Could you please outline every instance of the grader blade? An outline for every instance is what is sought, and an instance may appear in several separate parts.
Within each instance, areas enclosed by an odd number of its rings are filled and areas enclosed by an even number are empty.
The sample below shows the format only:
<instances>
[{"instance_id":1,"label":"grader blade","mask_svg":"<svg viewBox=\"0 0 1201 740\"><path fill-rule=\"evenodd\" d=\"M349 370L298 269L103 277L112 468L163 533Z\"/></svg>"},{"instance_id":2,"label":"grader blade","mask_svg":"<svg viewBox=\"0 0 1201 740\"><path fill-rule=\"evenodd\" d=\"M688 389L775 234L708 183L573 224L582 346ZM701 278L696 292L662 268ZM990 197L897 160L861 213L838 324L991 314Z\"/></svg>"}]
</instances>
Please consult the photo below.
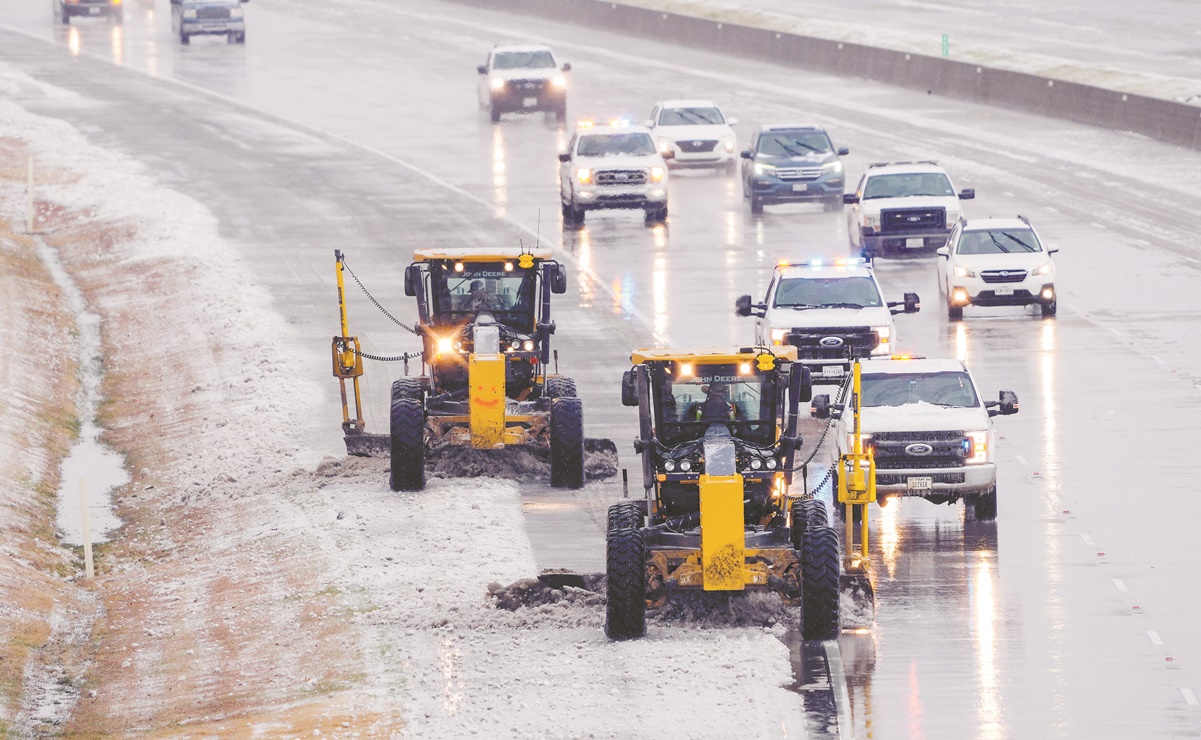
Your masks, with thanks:
<instances>
[{"instance_id":1,"label":"grader blade","mask_svg":"<svg viewBox=\"0 0 1201 740\"><path fill-rule=\"evenodd\" d=\"M873 626L875 611L875 600L874 587L868 574L863 572L848 572L840 575L840 612L842 629L869 629Z\"/></svg>"},{"instance_id":2,"label":"grader blade","mask_svg":"<svg viewBox=\"0 0 1201 740\"><path fill-rule=\"evenodd\" d=\"M348 455L362 457L388 457L390 453L390 439L388 434L381 434L357 433L344 435L344 441Z\"/></svg>"}]
</instances>

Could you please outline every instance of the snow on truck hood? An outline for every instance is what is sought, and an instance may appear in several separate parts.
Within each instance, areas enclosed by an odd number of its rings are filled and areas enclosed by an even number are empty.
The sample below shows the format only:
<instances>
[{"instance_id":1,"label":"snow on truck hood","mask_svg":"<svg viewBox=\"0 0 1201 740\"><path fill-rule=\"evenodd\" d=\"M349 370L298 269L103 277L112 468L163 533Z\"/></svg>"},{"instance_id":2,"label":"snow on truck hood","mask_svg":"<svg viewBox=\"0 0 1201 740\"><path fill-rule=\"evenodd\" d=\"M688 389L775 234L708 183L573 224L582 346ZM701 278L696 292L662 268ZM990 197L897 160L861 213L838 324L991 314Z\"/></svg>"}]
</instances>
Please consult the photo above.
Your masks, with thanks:
<instances>
[{"instance_id":1,"label":"snow on truck hood","mask_svg":"<svg viewBox=\"0 0 1201 740\"><path fill-rule=\"evenodd\" d=\"M953 195L945 196L916 196L863 199L861 203L864 209L874 211L884 209L911 208L924 208L941 207L954 211L960 210L958 197Z\"/></svg>"},{"instance_id":2,"label":"snow on truck hood","mask_svg":"<svg viewBox=\"0 0 1201 740\"><path fill-rule=\"evenodd\" d=\"M848 308L818 308L801 310L783 307L773 307L766 313L766 320L774 328L829 328L833 330L842 327L873 326L888 326L892 323L890 310L885 306L858 309Z\"/></svg>"},{"instance_id":3,"label":"snow on truck hood","mask_svg":"<svg viewBox=\"0 0 1201 740\"><path fill-rule=\"evenodd\" d=\"M865 407L861 409L861 427L865 433L892 431L982 430L989 427L990 420L985 407L945 407L923 402L897 406ZM844 422L849 423L850 415L844 416Z\"/></svg>"}]
</instances>

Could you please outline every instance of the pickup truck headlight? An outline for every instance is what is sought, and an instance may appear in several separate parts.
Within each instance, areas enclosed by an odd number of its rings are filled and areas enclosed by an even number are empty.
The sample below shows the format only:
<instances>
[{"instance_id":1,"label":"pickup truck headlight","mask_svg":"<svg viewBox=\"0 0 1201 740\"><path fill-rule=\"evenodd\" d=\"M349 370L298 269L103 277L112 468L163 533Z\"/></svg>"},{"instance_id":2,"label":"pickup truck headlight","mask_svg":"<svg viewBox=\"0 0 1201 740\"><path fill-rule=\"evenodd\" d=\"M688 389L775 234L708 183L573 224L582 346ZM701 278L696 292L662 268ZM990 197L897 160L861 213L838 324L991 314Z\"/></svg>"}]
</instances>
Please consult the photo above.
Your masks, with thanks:
<instances>
[{"instance_id":1,"label":"pickup truck headlight","mask_svg":"<svg viewBox=\"0 0 1201 740\"><path fill-rule=\"evenodd\" d=\"M492 78L490 82L490 86L493 91L498 91L502 90L505 86L505 80L501 78Z\"/></svg>"},{"instance_id":2,"label":"pickup truck headlight","mask_svg":"<svg viewBox=\"0 0 1201 740\"><path fill-rule=\"evenodd\" d=\"M1032 272L1032 276L1042 276L1051 274L1054 268L1052 263L1049 261L1035 268Z\"/></svg>"},{"instance_id":3,"label":"pickup truck headlight","mask_svg":"<svg viewBox=\"0 0 1201 740\"><path fill-rule=\"evenodd\" d=\"M945 227L949 229L953 227L959 220L961 216L961 212L957 210L952 210L948 209L945 213Z\"/></svg>"},{"instance_id":4,"label":"pickup truck headlight","mask_svg":"<svg viewBox=\"0 0 1201 740\"><path fill-rule=\"evenodd\" d=\"M823 174L841 173L843 170L843 165L841 161L835 161L823 165L822 170Z\"/></svg>"},{"instance_id":5,"label":"pickup truck headlight","mask_svg":"<svg viewBox=\"0 0 1201 740\"><path fill-rule=\"evenodd\" d=\"M989 457L988 442L989 434L987 430L982 431L970 431L965 433L965 443L969 446L965 460L965 464L982 464L988 462Z\"/></svg>"},{"instance_id":6,"label":"pickup truck headlight","mask_svg":"<svg viewBox=\"0 0 1201 740\"><path fill-rule=\"evenodd\" d=\"M590 168L581 168L576 171L577 181L581 184L589 184L592 180L592 174Z\"/></svg>"},{"instance_id":7,"label":"pickup truck headlight","mask_svg":"<svg viewBox=\"0 0 1201 740\"><path fill-rule=\"evenodd\" d=\"M753 167L755 175L774 176L776 171L776 167L769 164L759 163L755 163Z\"/></svg>"},{"instance_id":8,"label":"pickup truck headlight","mask_svg":"<svg viewBox=\"0 0 1201 740\"><path fill-rule=\"evenodd\" d=\"M662 182L665 172L665 168L657 166L650 169L650 177L651 181L657 183Z\"/></svg>"},{"instance_id":9,"label":"pickup truck headlight","mask_svg":"<svg viewBox=\"0 0 1201 740\"><path fill-rule=\"evenodd\" d=\"M560 89L565 89L567 85L567 81L565 75L555 75L551 80L551 84L553 88Z\"/></svg>"},{"instance_id":10,"label":"pickup truck headlight","mask_svg":"<svg viewBox=\"0 0 1201 740\"><path fill-rule=\"evenodd\" d=\"M976 272L972 270L959 266L955 266L953 269L954 276L960 278L976 278Z\"/></svg>"},{"instance_id":11,"label":"pickup truck headlight","mask_svg":"<svg viewBox=\"0 0 1201 740\"><path fill-rule=\"evenodd\" d=\"M874 230L878 230L880 226L880 213L863 213L863 227Z\"/></svg>"},{"instance_id":12,"label":"pickup truck headlight","mask_svg":"<svg viewBox=\"0 0 1201 740\"><path fill-rule=\"evenodd\" d=\"M788 333L788 329L771 329L771 337L773 345L780 345Z\"/></svg>"},{"instance_id":13,"label":"pickup truck headlight","mask_svg":"<svg viewBox=\"0 0 1201 740\"><path fill-rule=\"evenodd\" d=\"M880 326L873 327L873 331L877 334L878 340L877 346L872 354L883 354L881 355L891 354L891 326Z\"/></svg>"},{"instance_id":14,"label":"pickup truck headlight","mask_svg":"<svg viewBox=\"0 0 1201 740\"><path fill-rule=\"evenodd\" d=\"M662 138L658 140L658 147L660 152L663 153L669 152L673 150L673 142L669 139Z\"/></svg>"},{"instance_id":15,"label":"pickup truck headlight","mask_svg":"<svg viewBox=\"0 0 1201 740\"><path fill-rule=\"evenodd\" d=\"M182 12L182 17L186 19L197 19L197 13L196 9L184 9Z\"/></svg>"},{"instance_id":16,"label":"pickup truck headlight","mask_svg":"<svg viewBox=\"0 0 1201 740\"><path fill-rule=\"evenodd\" d=\"M243 19L243 10L240 8L231 8L229 12L229 17L232 19Z\"/></svg>"},{"instance_id":17,"label":"pickup truck headlight","mask_svg":"<svg viewBox=\"0 0 1201 740\"><path fill-rule=\"evenodd\" d=\"M863 452L870 454L872 451L870 445L872 435L867 433L861 433L861 437L863 448ZM854 434L849 432L846 436L847 441L846 452L850 453L854 451Z\"/></svg>"}]
</instances>

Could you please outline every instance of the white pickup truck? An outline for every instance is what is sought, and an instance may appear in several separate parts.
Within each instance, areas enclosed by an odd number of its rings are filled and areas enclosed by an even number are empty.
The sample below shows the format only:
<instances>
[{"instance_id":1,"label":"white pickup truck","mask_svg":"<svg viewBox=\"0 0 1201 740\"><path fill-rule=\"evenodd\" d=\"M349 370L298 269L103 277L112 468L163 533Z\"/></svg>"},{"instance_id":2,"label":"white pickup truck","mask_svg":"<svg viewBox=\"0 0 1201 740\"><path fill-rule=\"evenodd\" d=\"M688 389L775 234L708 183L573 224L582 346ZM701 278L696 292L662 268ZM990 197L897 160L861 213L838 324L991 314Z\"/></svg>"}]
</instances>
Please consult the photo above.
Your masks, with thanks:
<instances>
[{"instance_id":1,"label":"white pickup truck","mask_svg":"<svg viewBox=\"0 0 1201 740\"><path fill-rule=\"evenodd\" d=\"M991 417L1018 413L1017 394L1001 390L998 401L982 401L972 376L961 361L949 359L912 359L900 357L863 361L861 367L860 424L866 450L875 458L877 500L890 496L918 496L939 504L964 500L971 516L978 520L996 519L997 511L996 435ZM811 413L818 418L834 418L835 457L848 453L852 444L852 413L842 413L851 400L845 384L836 404L826 394L813 397ZM837 491L837 467L833 487Z\"/></svg>"}]
</instances>

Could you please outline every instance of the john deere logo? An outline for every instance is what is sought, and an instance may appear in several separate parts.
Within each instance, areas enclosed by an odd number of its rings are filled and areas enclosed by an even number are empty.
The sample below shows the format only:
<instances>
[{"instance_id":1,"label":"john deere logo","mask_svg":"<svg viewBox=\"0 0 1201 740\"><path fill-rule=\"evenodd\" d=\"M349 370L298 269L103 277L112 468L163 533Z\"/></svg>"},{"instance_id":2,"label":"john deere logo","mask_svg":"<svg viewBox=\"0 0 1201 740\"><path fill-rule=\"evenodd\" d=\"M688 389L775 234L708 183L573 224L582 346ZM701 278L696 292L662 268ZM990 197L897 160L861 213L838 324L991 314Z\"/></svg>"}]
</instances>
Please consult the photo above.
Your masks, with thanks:
<instances>
[{"instance_id":1,"label":"john deere logo","mask_svg":"<svg viewBox=\"0 0 1201 740\"><path fill-rule=\"evenodd\" d=\"M933 452L933 448L931 445L923 443L914 443L905 447L906 454L912 456L928 456Z\"/></svg>"},{"instance_id":2,"label":"john deere logo","mask_svg":"<svg viewBox=\"0 0 1201 740\"><path fill-rule=\"evenodd\" d=\"M829 336L819 340L819 344L824 347L838 347L843 345L844 341L841 337Z\"/></svg>"}]
</instances>

